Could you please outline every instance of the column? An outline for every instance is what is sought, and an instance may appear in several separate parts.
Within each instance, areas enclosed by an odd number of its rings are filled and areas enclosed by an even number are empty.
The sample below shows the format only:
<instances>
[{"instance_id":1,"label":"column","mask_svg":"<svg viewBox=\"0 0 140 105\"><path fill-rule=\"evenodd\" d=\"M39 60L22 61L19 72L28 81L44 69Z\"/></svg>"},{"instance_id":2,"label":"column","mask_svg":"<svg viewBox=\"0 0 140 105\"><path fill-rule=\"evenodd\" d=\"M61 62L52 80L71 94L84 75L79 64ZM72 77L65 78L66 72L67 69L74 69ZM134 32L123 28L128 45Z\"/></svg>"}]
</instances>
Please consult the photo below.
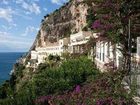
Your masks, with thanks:
<instances>
[{"instance_id":1,"label":"column","mask_svg":"<svg viewBox=\"0 0 140 105\"><path fill-rule=\"evenodd\" d=\"M104 42L102 43L103 47L103 51L102 56L103 56L102 60L104 63L105 59L105 43Z\"/></svg>"},{"instance_id":2,"label":"column","mask_svg":"<svg viewBox=\"0 0 140 105\"><path fill-rule=\"evenodd\" d=\"M100 49L99 54L99 58L102 62L102 55L101 57L102 53L102 49L101 42L99 42L99 49Z\"/></svg>"}]
</instances>

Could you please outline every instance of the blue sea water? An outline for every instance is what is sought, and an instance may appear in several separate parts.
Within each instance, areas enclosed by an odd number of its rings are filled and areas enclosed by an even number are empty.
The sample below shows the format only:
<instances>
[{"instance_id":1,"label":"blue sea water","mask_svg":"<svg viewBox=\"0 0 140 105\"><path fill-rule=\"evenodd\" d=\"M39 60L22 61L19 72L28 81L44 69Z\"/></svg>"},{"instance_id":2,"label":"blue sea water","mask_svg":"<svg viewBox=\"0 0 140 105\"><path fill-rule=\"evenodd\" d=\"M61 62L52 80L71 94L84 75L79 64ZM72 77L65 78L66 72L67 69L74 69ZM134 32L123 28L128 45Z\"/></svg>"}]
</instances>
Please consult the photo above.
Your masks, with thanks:
<instances>
[{"instance_id":1,"label":"blue sea water","mask_svg":"<svg viewBox=\"0 0 140 105\"><path fill-rule=\"evenodd\" d=\"M10 75L9 74L13 67L13 66L16 62L16 60L20 58L24 53L18 52L8 52L6 53L0 52L0 83L1 85L4 81L9 79L10 77Z\"/></svg>"}]
</instances>

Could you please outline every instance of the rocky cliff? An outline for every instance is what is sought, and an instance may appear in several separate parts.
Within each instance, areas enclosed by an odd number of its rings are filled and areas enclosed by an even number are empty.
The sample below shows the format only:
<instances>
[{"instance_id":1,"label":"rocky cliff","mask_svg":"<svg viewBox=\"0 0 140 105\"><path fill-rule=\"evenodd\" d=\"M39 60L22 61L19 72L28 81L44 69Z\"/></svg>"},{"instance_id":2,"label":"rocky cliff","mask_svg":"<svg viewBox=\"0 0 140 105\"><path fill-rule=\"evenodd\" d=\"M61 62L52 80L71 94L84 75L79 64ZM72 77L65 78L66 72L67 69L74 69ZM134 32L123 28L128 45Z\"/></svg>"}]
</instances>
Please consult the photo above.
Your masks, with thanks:
<instances>
[{"instance_id":1,"label":"rocky cliff","mask_svg":"<svg viewBox=\"0 0 140 105\"><path fill-rule=\"evenodd\" d=\"M83 29L86 25L86 19L88 8L88 7L84 2L83 4L83 0L70 0L68 3L64 4L61 8L54 11L53 13L46 15L42 21L40 29L37 35L36 39L31 48L31 50L35 48L36 47L43 47L47 46L47 43L50 42L54 42L61 38L68 37L70 36L70 34L78 32Z\"/></svg>"}]
</instances>

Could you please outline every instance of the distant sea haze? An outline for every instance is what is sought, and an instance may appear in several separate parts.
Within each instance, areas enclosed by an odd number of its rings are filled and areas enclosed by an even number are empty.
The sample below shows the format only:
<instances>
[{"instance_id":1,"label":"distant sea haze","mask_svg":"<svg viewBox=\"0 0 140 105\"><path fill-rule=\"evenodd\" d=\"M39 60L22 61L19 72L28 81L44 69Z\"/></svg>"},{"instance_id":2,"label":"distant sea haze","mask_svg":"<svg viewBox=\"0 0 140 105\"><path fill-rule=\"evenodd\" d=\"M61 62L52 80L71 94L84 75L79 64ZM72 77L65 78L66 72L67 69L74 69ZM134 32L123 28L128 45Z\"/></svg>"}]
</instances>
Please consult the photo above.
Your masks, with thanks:
<instances>
[{"instance_id":1,"label":"distant sea haze","mask_svg":"<svg viewBox=\"0 0 140 105\"><path fill-rule=\"evenodd\" d=\"M10 75L9 74L13 67L13 66L16 62L16 60L20 58L24 53L22 52L0 52L0 83L1 85L4 81L9 79L10 77Z\"/></svg>"}]
</instances>

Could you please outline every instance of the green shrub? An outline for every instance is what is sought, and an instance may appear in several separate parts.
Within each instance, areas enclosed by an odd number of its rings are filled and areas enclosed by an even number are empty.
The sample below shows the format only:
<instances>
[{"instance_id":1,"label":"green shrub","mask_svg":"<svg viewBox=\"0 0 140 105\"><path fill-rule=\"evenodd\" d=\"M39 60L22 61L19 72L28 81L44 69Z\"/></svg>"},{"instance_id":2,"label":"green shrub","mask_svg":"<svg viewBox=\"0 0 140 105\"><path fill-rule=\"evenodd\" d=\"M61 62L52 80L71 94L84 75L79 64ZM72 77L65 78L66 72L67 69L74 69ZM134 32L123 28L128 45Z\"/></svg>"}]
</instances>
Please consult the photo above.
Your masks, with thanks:
<instances>
[{"instance_id":1,"label":"green shrub","mask_svg":"<svg viewBox=\"0 0 140 105\"><path fill-rule=\"evenodd\" d=\"M56 55L49 55L48 58L49 62L51 60L56 61L60 61L60 56Z\"/></svg>"},{"instance_id":2,"label":"green shrub","mask_svg":"<svg viewBox=\"0 0 140 105\"><path fill-rule=\"evenodd\" d=\"M50 94L56 93L60 93L66 90L69 90L73 88L76 84L80 84L86 81L88 77L92 76L91 75L95 77L96 74L99 74L99 71L94 68L92 63L91 60L90 60L85 57L81 57L77 59L71 59L67 61L64 61L59 68L50 68L44 69L39 72L35 76L33 80L33 84L35 85L35 91L37 95L38 96Z\"/></svg>"},{"instance_id":3,"label":"green shrub","mask_svg":"<svg viewBox=\"0 0 140 105\"><path fill-rule=\"evenodd\" d=\"M32 96L30 96L32 95L28 93L28 94L24 92L21 92L20 94L14 97L3 99L0 100L0 105L34 105Z\"/></svg>"},{"instance_id":4,"label":"green shrub","mask_svg":"<svg viewBox=\"0 0 140 105\"><path fill-rule=\"evenodd\" d=\"M93 9L89 9L88 11L87 20L86 19L87 23L87 27L90 28L91 28L93 23L95 20L95 15Z\"/></svg>"},{"instance_id":5,"label":"green shrub","mask_svg":"<svg viewBox=\"0 0 140 105\"><path fill-rule=\"evenodd\" d=\"M47 69L49 66L49 64L45 63L40 63L38 67L38 71Z\"/></svg>"},{"instance_id":6,"label":"green shrub","mask_svg":"<svg viewBox=\"0 0 140 105\"><path fill-rule=\"evenodd\" d=\"M53 60L54 58L54 56L53 55L49 55L48 58L48 60Z\"/></svg>"},{"instance_id":7,"label":"green shrub","mask_svg":"<svg viewBox=\"0 0 140 105\"><path fill-rule=\"evenodd\" d=\"M3 86L0 86L0 99L4 99L10 97L14 96L13 95L13 89L11 87L10 82L11 81L7 80L1 85Z\"/></svg>"},{"instance_id":8,"label":"green shrub","mask_svg":"<svg viewBox=\"0 0 140 105\"><path fill-rule=\"evenodd\" d=\"M56 61L60 61L60 59L61 61L60 56L56 55L55 57Z\"/></svg>"},{"instance_id":9,"label":"green shrub","mask_svg":"<svg viewBox=\"0 0 140 105\"><path fill-rule=\"evenodd\" d=\"M1 100L0 101L0 105L14 105L14 101L11 99L7 99L9 98Z\"/></svg>"},{"instance_id":10,"label":"green shrub","mask_svg":"<svg viewBox=\"0 0 140 105\"><path fill-rule=\"evenodd\" d=\"M23 71L25 68L25 66L23 64L17 63L13 66L15 66L14 69L15 67L15 72L16 76L22 77L23 73Z\"/></svg>"},{"instance_id":11,"label":"green shrub","mask_svg":"<svg viewBox=\"0 0 140 105\"><path fill-rule=\"evenodd\" d=\"M6 91L3 86L0 86L0 99L6 98L6 96L7 98Z\"/></svg>"}]
</instances>

